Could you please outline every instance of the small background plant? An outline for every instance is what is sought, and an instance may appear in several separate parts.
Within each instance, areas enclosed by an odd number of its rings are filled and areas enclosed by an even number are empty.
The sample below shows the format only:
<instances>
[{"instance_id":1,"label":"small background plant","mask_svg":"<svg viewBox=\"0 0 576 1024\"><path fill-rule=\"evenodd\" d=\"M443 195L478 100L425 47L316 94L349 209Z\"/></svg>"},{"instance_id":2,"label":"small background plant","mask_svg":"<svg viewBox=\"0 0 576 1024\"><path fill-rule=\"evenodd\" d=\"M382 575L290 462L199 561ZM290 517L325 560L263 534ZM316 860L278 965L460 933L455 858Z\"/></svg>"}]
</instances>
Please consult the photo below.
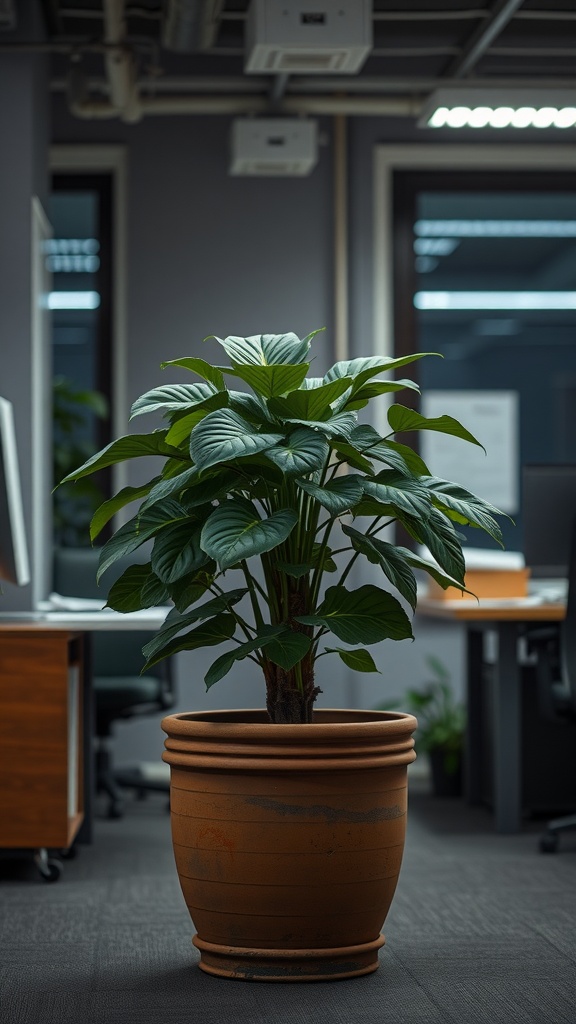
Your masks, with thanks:
<instances>
[{"instance_id":1,"label":"small background plant","mask_svg":"<svg viewBox=\"0 0 576 1024\"><path fill-rule=\"evenodd\" d=\"M74 470L80 462L89 458L97 448L91 439L90 421L93 416L103 420L107 419L109 412L108 402L104 395L98 391L78 388L67 377L59 376L53 380L53 475L54 483L60 481ZM104 491L94 479L85 478L77 484L67 483L56 489L53 496L53 532L55 546L84 547L90 545L89 524L96 510L104 500Z\"/></svg>"},{"instance_id":2,"label":"small background plant","mask_svg":"<svg viewBox=\"0 0 576 1024\"><path fill-rule=\"evenodd\" d=\"M455 698L450 682L450 675L445 665L435 655L428 655L426 662L433 678L421 688L407 690L402 699L403 706L418 718L418 727L415 738L416 746L419 752L425 752L432 757L436 754L445 776L455 776L460 773L464 741L466 714L464 705Z\"/></svg>"}]
</instances>

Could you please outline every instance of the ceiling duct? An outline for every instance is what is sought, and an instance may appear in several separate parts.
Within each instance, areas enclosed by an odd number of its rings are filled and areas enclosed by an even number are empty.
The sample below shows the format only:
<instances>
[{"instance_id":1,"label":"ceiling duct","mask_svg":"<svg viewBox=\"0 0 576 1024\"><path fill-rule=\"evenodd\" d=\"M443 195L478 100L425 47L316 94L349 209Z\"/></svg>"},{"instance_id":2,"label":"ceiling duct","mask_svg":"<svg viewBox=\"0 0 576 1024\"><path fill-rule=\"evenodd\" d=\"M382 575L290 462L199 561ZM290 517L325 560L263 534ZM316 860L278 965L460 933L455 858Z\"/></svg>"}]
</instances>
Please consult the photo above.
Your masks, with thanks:
<instances>
[{"instance_id":1,"label":"ceiling duct","mask_svg":"<svg viewBox=\"0 0 576 1024\"><path fill-rule=\"evenodd\" d=\"M284 0L251 0L246 26L245 72L298 74L304 73L353 74L359 70L371 50L372 42L372 3L368 0L295 0L289 4Z\"/></svg>"},{"instance_id":2,"label":"ceiling duct","mask_svg":"<svg viewBox=\"0 0 576 1024\"><path fill-rule=\"evenodd\" d=\"M304 119L278 118L273 119L265 118L259 119L246 118L234 120L232 127L230 175L275 176L302 176L308 174L317 162L317 125L315 121Z\"/></svg>"},{"instance_id":3,"label":"ceiling duct","mask_svg":"<svg viewBox=\"0 0 576 1024\"><path fill-rule=\"evenodd\" d=\"M182 53L189 53L209 49L214 45L224 0L165 0L163 7L162 34L162 45L165 49Z\"/></svg>"}]
</instances>

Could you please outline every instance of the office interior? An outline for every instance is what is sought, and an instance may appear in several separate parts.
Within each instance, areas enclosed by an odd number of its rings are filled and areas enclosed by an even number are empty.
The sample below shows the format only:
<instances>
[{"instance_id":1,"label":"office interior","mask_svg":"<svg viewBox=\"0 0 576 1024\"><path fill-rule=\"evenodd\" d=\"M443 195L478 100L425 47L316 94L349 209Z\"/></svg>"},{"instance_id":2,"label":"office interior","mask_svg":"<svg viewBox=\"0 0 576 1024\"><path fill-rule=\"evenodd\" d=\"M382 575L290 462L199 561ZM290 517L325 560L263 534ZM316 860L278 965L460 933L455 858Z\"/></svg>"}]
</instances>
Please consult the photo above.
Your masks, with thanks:
<instances>
[{"instance_id":1,"label":"office interior","mask_svg":"<svg viewBox=\"0 0 576 1024\"><path fill-rule=\"evenodd\" d=\"M210 45L178 53L162 45L162 15L180 5L29 1L8 5L0 42L0 206L0 283L3 365L0 393L13 402L32 575L30 586L3 585L3 611L28 612L52 590L52 319L39 297L50 285L40 243L50 236L55 178L103 176L111 187L110 436L128 432L130 403L159 382L161 361L188 355L219 359L207 336L324 329L313 345L319 373L338 358L426 349L445 356L421 373L424 392L491 392L506 435L487 486L495 488L519 526L507 528L506 547L522 551L521 463L574 463L574 231L574 127L428 128L418 126L424 103L440 85L552 90L574 105L574 14L569 3L443 3L371 4L372 53L353 75L247 74L243 69L247 1L181 5L214 21ZM191 928L175 881L163 793L142 802L128 800L121 821L96 815L94 840L66 865L58 885L45 887L27 865L1 864L0 904L4 903L8 1021L144 1021L236 1018L329 1020L569 1022L573 1019L575 843L567 836L557 858L542 857L537 846L543 819L528 815L516 835L495 834L490 806L432 800L423 757L413 772L413 821L380 969L370 980L290 987L279 1010L277 986L220 984L197 971L190 947ZM442 660L457 698L465 698L466 631L462 624L416 615L414 644L385 642L378 653L382 675L360 679L331 663L319 680L327 706L373 708L426 681L430 655ZM292 110L317 122L317 156L307 175L231 175L231 128L237 116L285 116ZM183 652L175 658L176 711L262 705L259 680L246 678L244 664L206 695L202 681L209 657ZM495 250L483 236L474 255L464 235L450 252L414 230L414 217L423 222L503 221L564 223L560 238L506 237ZM102 54L103 26L121 20L137 58L141 109L104 113L111 91ZM161 758L161 712L115 724L111 748L118 767ZM563 294L556 308L440 309L424 296L451 291ZM135 465L118 485L143 480L145 469ZM85 69L84 93L75 93L78 65ZM562 780L567 811L574 777ZM562 741L576 747L571 725Z\"/></svg>"}]
</instances>

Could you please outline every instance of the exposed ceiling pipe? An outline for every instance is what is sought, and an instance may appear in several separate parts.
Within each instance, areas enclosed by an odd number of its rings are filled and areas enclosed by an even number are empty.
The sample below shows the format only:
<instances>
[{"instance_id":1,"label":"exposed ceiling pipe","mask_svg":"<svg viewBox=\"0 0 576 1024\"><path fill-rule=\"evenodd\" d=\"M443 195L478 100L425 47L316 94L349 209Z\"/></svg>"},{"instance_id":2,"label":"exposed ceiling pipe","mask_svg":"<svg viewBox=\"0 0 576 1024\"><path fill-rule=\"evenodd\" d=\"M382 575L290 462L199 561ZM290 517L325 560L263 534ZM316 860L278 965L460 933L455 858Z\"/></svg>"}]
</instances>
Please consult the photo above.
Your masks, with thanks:
<instances>
[{"instance_id":1,"label":"exposed ceiling pipe","mask_svg":"<svg viewBox=\"0 0 576 1024\"><path fill-rule=\"evenodd\" d=\"M346 97L313 95L285 96L276 111L277 115L286 114L299 116L312 115L339 115L386 117L419 117L423 101L414 97ZM173 96L140 97L138 101L138 116L155 115L213 115L259 114L270 112L270 101L268 97L252 95L206 96L183 95ZM72 113L81 118L110 119L118 116L120 112L114 103L104 100L72 99L70 106Z\"/></svg>"},{"instance_id":2,"label":"exposed ceiling pipe","mask_svg":"<svg viewBox=\"0 0 576 1024\"><path fill-rule=\"evenodd\" d=\"M163 0L162 46L166 49L182 53L189 53L209 49L214 46L222 12L223 0Z\"/></svg>"},{"instance_id":3,"label":"exposed ceiling pipe","mask_svg":"<svg viewBox=\"0 0 576 1024\"><path fill-rule=\"evenodd\" d=\"M449 67L447 73L447 77L461 78L467 75L474 67L488 49L491 43L502 31L521 5L524 0L497 0L490 11L488 19L477 28L468 41L462 52Z\"/></svg>"},{"instance_id":4,"label":"exposed ceiling pipe","mask_svg":"<svg viewBox=\"0 0 576 1024\"><path fill-rule=\"evenodd\" d=\"M124 0L104 0L103 6L104 18L104 37L107 48L104 58L107 78L110 86L110 100L112 105L116 109L124 121L133 122L140 119L141 113L136 79L137 75L133 56L124 46L126 31L124 16Z\"/></svg>"}]
</instances>

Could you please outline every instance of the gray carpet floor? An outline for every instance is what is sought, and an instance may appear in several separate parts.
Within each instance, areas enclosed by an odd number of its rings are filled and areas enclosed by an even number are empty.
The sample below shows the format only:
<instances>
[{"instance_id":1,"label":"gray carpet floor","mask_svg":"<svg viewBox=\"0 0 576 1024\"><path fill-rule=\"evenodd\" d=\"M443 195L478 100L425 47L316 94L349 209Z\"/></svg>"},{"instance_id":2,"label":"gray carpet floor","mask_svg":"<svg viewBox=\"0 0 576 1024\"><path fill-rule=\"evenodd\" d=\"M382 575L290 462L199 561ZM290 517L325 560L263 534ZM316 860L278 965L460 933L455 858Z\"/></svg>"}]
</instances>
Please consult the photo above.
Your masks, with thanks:
<instances>
[{"instance_id":1,"label":"gray carpet floor","mask_svg":"<svg viewBox=\"0 0 576 1024\"><path fill-rule=\"evenodd\" d=\"M0 1019L3 1024L270 1024L564 1024L576 1023L576 834L563 839L558 855L541 855L537 849L538 824L528 823L520 836L495 836L488 811L468 808L460 801L433 799L420 779L411 783L408 841L398 889L385 929L387 939L378 971L362 978L328 983L272 984L214 979L197 969L197 951L191 947L192 928L175 876L164 797L154 795L144 802L130 802L123 821L97 820L95 845L81 848L77 859L66 862L61 880L53 885L40 881L30 863L0 861Z\"/></svg>"}]
</instances>

